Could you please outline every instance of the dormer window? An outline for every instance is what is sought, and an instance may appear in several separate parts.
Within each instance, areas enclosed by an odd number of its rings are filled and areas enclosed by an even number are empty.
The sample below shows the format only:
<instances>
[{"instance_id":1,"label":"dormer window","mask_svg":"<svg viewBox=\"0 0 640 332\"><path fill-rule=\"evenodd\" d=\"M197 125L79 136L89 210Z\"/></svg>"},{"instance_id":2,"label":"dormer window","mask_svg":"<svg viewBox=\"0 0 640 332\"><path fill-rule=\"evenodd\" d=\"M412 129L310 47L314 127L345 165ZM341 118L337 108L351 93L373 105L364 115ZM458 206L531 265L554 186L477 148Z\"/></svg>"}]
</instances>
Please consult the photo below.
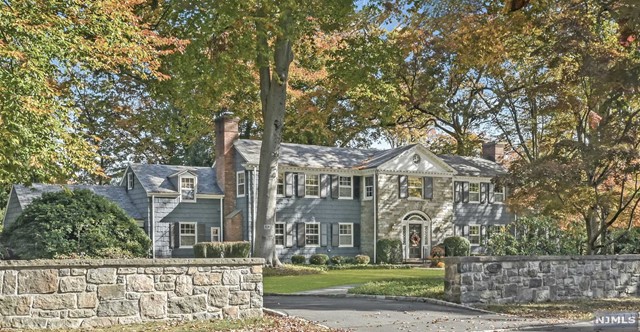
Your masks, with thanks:
<instances>
[{"instance_id":1,"label":"dormer window","mask_svg":"<svg viewBox=\"0 0 640 332\"><path fill-rule=\"evenodd\" d=\"M196 177L180 177L180 187L181 201L194 202L196 201Z\"/></svg>"}]
</instances>

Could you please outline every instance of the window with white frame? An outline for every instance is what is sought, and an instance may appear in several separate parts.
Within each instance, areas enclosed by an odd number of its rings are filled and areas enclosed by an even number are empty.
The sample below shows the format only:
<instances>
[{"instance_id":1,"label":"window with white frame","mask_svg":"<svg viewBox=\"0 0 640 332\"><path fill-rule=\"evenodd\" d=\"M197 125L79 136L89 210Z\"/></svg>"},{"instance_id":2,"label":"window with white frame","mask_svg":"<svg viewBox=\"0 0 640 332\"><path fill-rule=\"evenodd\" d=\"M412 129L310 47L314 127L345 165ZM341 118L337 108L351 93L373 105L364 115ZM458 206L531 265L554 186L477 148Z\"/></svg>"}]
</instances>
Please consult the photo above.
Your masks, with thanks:
<instances>
[{"instance_id":1,"label":"window with white frame","mask_svg":"<svg viewBox=\"0 0 640 332\"><path fill-rule=\"evenodd\" d=\"M279 222L275 223L275 244L280 246L284 246L285 244L285 223L282 223Z\"/></svg>"},{"instance_id":2,"label":"window with white frame","mask_svg":"<svg viewBox=\"0 0 640 332\"><path fill-rule=\"evenodd\" d=\"M211 227L211 242L220 242L220 228L218 227Z\"/></svg>"},{"instance_id":3,"label":"window with white frame","mask_svg":"<svg viewBox=\"0 0 640 332\"><path fill-rule=\"evenodd\" d=\"M479 203L480 199L480 183L469 183L469 202L474 202Z\"/></svg>"},{"instance_id":4,"label":"window with white frame","mask_svg":"<svg viewBox=\"0 0 640 332\"><path fill-rule=\"evenodd\" d=\"M179 248L187 248L192 247L196 243L197 235L197 224L194 222L180 222L179 225L179 241L180 239Z\"/></svg>"},{"instance_id":5,"label":"window with white frame","mask_svg":"<svg viewBox=\"0 0 640 332\"><path fill-rule=\"evenodd\" d=\"M488 229L488 237L490 238L494 236L496 236L505 231L505 226L501 225L490 225Z\"/></svg>"},{"instance_id":6,"label":"window with white frame","mask_svg":"<svg viewBox=\"0 0 640 332\"><path fill-rule=\"evenodd\" d=\"M134 178L133 173L128 173L127 176L127 190L132 190L134 187Z\"/></svg>"},{"instance_id":7,"label":"window with white frame","mask_svg":"<svg viewBox=\"0 0 640 332\"><path fill-rule=\"evenodd\" d=\"M305 245L308 246L315 246L319 245L320 231L320 227L318 223L305 223Z\"/></svg>"},{"instance_id":8,"label":"window with white frame","mask_svg":"<svg viewBox=\"0 0 640 332\"><path fill-rule=\"evenodd\" d=\"M239 171L241 172L237 172L236 180L237 184L237 197L241 197L245 196L246 188L246 176L244 171Z\"/></svg>"},{"instance_id":9,"label":"window with white frame","mask_svg":"<svg viewBox=\"0 0 640 332\"><path fill-rule=\"evenodd\" d=\"M374 192L374 184L373 177L371 176L367 177L365 177L365 189L364 198L367 199L372 199Z\"/></svg>"},{"instance_id":10,"label":"window with white frame","mask_svg":"<svg viewBox=\"0 0 640 332\"><path fill-rule=\"evenodd\" d=\"M351 223L339 223L339 247L353 247L353 224Z\"/></svg>"},{"instance_id":11,"label":"window with white frame","mask_svg":"<svg viewBox=\"0 0 640 332\"><path fill-rule=\"evenodd\" d=\"M277 184L277 195L280 196L284 196L285 194L285 177L283 173L278 173Z\"/></svg>"},{"instance_id":12,"label":"window with white frame","mask_svg":"<svg viewBox=\"0 0 640 332\"><path fill-rule=\"evenodd\" d=\"M352 183L352 177L339 176L339 198L353 198L352 191L353 188Z\"/></svg>"},{"instance_id":13,"label":"window with white frame","mask_svg":"<svg viewBox=\"0 0 640 332\"><path fill-rule=\"evenodd\" d=\"M196 179L193 177L181 177L180 182L180 186L181 200L184 201L196 201Z\"/></svg>"},{"instance_id":14,"label":"window with white frame","mask_svg":"<svg viewBox=\"0 0 640 332\"><path fill-rule=\"evenodd\" d=\"M305 179L305 196L310 197L319 197L319 175L317 174L306 174Z\"/></svg>"},{"instance_id":15,"label":"window with white frame","mask_svg":"<svg viewBox=\"0 0 640 332\"><path fill-rule=\"evenodd\" d=\"M481 236L481 226L479 225L470 225L469 228L469 232L468 237L470 244L474 245L478 245L480 244Z\"/></svg>"},{"instance_id":16,"label":"window with white frame","mask_svg":"<svg viewBox=\"0 0 640 332\"><path fill-rule=\"evenodd\" d=\"M411 198L423 198L423 192L424 188L423 183L423 178L421 177L415 177L409 176L408 179L408 197Z\"/></svg>"},{"instance_id":17,"label":"window with white frame","mask_svg":"<svg viewBox=\"0 0 640 332\"><path fill-rule=\"evenodd\" d=\"M505 196L504 191L504 187L498 185L494 185L494 202L504 202Z\"/></svg>"}]
</instances>

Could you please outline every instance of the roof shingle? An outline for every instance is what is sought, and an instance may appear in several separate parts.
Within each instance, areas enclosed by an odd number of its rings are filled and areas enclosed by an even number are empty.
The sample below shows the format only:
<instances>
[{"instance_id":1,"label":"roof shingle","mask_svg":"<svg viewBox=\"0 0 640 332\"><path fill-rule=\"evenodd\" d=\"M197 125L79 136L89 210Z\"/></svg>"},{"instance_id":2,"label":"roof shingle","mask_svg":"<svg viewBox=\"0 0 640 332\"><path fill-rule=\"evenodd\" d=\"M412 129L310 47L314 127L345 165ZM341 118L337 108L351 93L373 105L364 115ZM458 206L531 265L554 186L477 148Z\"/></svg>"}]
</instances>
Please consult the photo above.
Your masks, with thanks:
<instances>
[{"instance_id":1,"label":"roof shingle","mask_svg":"<svg viewBox=\"0 0 640 332\"><path fill-rule=\"evenodd\" d=\"M147 193L178 193L179 189L174 186L169 179L172 175L186 171L190 171L196 174L198 179L197 184L197 193L201 194L222 195L223 193L216 181L216 172L214 168L210 167L198 167L169 165L147 164L130 164L131 168Z\"/></svg>"}]
</instances>

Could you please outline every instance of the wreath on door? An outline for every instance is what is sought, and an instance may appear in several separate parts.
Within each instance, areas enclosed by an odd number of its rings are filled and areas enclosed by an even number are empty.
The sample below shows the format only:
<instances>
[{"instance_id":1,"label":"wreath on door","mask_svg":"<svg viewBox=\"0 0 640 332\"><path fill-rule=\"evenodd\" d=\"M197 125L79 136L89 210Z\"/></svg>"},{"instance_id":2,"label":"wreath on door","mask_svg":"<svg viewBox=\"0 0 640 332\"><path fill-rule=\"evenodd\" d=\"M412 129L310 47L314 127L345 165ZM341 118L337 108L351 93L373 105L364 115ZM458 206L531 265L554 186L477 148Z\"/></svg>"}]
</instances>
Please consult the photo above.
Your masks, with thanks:
<instances>
[{"instance_id":1,"label":"wreath on door","mask_svg":"<svg viewBox=\"0 0 640 332\"><path fill-rule=\"evenodd\" d=\"M421 238L420 237L418 234L419 233L413 233L410 237L411 245L414 246L419 246Z\"/></svg>"}]
</instances>

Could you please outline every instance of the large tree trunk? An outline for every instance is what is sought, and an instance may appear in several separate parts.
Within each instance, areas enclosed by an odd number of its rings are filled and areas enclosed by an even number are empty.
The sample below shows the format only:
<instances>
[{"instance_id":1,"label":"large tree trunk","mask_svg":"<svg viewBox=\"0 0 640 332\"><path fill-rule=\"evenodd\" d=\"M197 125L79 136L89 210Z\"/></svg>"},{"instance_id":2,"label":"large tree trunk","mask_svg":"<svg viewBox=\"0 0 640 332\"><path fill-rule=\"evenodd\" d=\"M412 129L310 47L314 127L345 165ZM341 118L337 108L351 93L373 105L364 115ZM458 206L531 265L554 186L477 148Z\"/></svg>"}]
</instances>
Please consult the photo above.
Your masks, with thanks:
<instances>
[{"instance_id":1,"label":"large tree trunk","mask_svg":"<svg viewBox=\"0 0 640 332\"><path fill-rule=\"evenodd\" d=\"M276 198L277 192L278 161L282 136L282 128L284 120L286 95L289 67L293 59L293 53L291 47L291 41L284 36L277 38L275 43L274 58L275 65L272 69L268 61L264 58L268 47L266 36L259 30L258 35L259 52L258 57L258 62L260 74L260 93L264 123L264 130L260 155L258 186L256 224L256 238L255 249L256 256L264 258L266 266L277 266L281 265L276 253L275 246ZM286 17L281 21L285 28L288 23Z\"/></svg>"}]
</instances>

